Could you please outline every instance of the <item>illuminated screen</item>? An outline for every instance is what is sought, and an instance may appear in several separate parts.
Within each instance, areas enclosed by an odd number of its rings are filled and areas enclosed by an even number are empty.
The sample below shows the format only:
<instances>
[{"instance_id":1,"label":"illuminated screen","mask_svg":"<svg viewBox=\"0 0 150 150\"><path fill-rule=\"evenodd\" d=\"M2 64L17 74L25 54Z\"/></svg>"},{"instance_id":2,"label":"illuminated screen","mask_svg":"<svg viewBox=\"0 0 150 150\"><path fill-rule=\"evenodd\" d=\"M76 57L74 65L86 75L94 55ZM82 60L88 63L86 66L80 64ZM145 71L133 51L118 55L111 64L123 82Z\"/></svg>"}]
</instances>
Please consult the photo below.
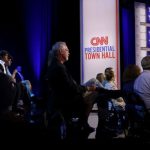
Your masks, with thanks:
<instances>
[{"instance_id":1,"label":"illuminated screen","mask_svg":"<svg viewBox=\"0 0 150 150\"><path fill-rule=\"evenodd\" d=\"M119 89L120 87L120 60L119 39L119 7L118 0L81 0L80 7L80 24L81 36L80 34L81 44L81 84L85 83L87 81L92 78L96 77L97 73L104 73L104 71L107 67L111 67L114 69L116 78L115 80L118 87Z\"/></svg>"}]
</instances>

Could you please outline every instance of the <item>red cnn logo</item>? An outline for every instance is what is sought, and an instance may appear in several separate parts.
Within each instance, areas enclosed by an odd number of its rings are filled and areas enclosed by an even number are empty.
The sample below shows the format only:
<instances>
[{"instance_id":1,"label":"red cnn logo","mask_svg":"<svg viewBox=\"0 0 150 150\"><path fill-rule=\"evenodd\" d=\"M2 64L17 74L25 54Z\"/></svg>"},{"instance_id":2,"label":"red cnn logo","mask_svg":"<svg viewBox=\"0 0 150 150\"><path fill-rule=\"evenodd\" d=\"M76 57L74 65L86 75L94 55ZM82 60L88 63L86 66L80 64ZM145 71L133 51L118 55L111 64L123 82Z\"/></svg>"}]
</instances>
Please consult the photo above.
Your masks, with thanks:
<instances>
[{"instance_id":1,"label":"red cnn logo","mask_svg":"<svg viewBox=\"0 0 150 150\"><path fill-rule=\"evenodd\" d=\"M93 37L90 42L93 46L104 45L108 45L108 36L104 36L106 37Z\"/></svg>"}]
</instances>

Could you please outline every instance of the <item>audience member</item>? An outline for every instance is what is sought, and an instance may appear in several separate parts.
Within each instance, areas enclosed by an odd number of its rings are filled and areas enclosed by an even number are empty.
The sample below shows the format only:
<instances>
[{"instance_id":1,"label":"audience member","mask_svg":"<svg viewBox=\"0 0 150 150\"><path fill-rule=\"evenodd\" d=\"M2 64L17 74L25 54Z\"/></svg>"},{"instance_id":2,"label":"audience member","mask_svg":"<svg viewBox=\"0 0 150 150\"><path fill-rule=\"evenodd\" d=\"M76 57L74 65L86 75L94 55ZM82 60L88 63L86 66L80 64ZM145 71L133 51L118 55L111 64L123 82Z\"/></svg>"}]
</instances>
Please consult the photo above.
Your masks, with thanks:
<instances>
[{"instance_id":1,"label":"audience member","mask_svg":"<svg viewBox=\"0 0 150 150\"><path fill-rule=\"evenodd\" d=\"M100 83L104 86L105 77L103 73L98 73L96 77L97 81L98 79Z\"/></svg>"},{"instance_id":2,"label":"audience member","mask_svg":"<svg viewBox=\"0 0 150 150\"><path fill-rule=\"evenodd\" d=\"M10 73L9 68L10 67L12 63L12 59L13 59L9 52L5 50L1 50L0 53L0 68L1 72L4 72L2 73L9 75L7 76L11 77L14 82L16 82L16 80L15 77L16 79L17 69L15 69L12 74Z\"/></svg>"},{"instance_id":3,"label":"audience member","mask_svg":"<svg viewBox=\"0 0 150 150\"><path fill-rule=\"evenodd\" d=\"M105 77L107 82L106 82L104 87L106 88L104 89L113 90L117 90L118 89L116 84L115 81L115 77L113 69L110 69L108 72L108 67L105 72ZM113 104L115 108L121 110L125 110L125 103L122 97L120 97L116 99L112 99Z\"/></svg>"},{"instance_id":4,"label":"audience member","mask_svg":"<svg viewBox=\"0 0 150 150\"><path fill-rule=\"evenodd\" d=\"M5 50L1 50L0 53L0 72L4 72L2 73L6 74L6 69L5 65L7 65L5 63L9 60L10 54Z\"/></svg>"},{"instance_id":5,"label":"audience member","mask_svg":"<svg viewBox=\"0 0 150 150\"><path fill-rule=\"evenodd\" d=\"M29 81L29 83L25 80L22 81L22 77L20 80L16 80L16 76L19 72L19 70L15 69L14 70L12 74L11 73L9 70L9 66L10 68L12 63L13 58L8 51L4 50L1 50L0 52L1 64L3 64L1 68L4 68L1 70L5 70L2 72L9 77L12 82L14 82L16 89L16 96L12 105L13 112L16 112L16 114L21 115L24 113L25 109L29 109L29 105L30 101L29 100L30 94L31 89L29 88L27 88L27 86L28 84L30 88L31 86L29 85L31 85Z\"/></svg>"},{"instance_id":6,"label":"audience member","mask_svg":"<svg viewBox=\"0 0 150 150\"><path fill-rule=\"evenodd\" d=\"M83 98L83 93L87 90L95 90L94 86L89 87L78 85L71 75L67 69L64 64L69 58L69 54L70 56L69 50L65 42L56 42L53 46L51 52L50 50L49 59L49 64L48 68L47 79L49 87L50 97L48 103L48 112L50 117L51 117L56 113L61 112L64 118L68 121L73 117L79 117L82 125L85 130L90 131L91 131L91 128L88 123L85 111L85 106Z\"/></svg>"},{"instance_id":7,"label":"audience member","mask_svg":"<svg viewBox=\"0 0 150 150\"><path fill-rule=\"evenodd\" d=\"M141 61L141 66L142 64L143 71L136 79L134 83L134 91L141 97L144 102L146 108L150 113L149 109L150 111L150 56L145 56Z\"/></svg>"},{"instance_id":8,"label":"audience member","mask_svg":"<svg viewBox=\"0 0 150 150\"><path fill-rule=\"evenodd\" d=\"M118 135L123 132L123 128L125 109L125 103L122 97L119 97L122 95L118 95L118 97L113 97L113 95L109 96L111 97L105 97L105 100L101 99L100 98L100 102L98 104L98 115L99 119L97 131L96 136L97 139L104 137L102 138L111 138L116 136L120 136ZM106 68L105 75L105 79L106 79L105 83L104 88L110 90L112 93L113 89L116 93L117 90L117 87L115 83L115 79L114 72L112 68ZM108 93L107 96L109 95Z\"/></svg>"},{"instance_id":9,"label":"audience member","mask_svg":"<svg viewBox=\"0 0 150 150\"><path fill-rule=\"evenodd\" d=\"M105 78L103 73L98 73L96 76L96 78L92 78L88 80L88 81L83 84L85 86L90 86L95 85L97 87L103 87L103 83Z\"/></svg>"},{"instance_id":10,"label":"audience member","mask_svg":"<svg viewBox=\"0 0 150 150\"><path fill-rule=\"evenodd\" d=\"M111 67L107 67L109 68L106 68L104 72L105 80L103 82L103 86L105 86L105 85L108 81L106 79L106 75L110 73L109 72L113 71L113 68Z\"/></svg>"},{"instance_id":11,"label":"audience member","mask_svg":"<svg viewBox=\"0 0 150 150\"><path fill-rule=\"evenodd\" d=\"M144 128L148 130L149 132L150 128L149 129L150 125L150 56L145 56L141 61L141 65L143 69L143 71L137 78L134 83L134 90L141 98L144 103L145 108L144 123Z\"/></svg>"},{"instance_id":12,"label":"audience member","mask_svg":"<svg viewBox=\"0 0 150 150\"><path fill-rule=\"evenodd\" d=\"M19 121L17 117L13 112L13 106L15 102L17 95L17 88L16 84L12 78L7 74L5 64L6 66L5 62L9 59L9 53L6 51L5 50L1 50L0 53L0 87L0 128L2 135L4 132L4 135L11 135L12 131L17 128L15 123ZM7 133L9 134L6 134Z\"/></svg>"},{"instance_id":13,"label":"audience member","mask_svg":"<svg viewBox=\"0 0 150 150\"><path fill-rule=\"evenodd\" d=\"M126 113L127 111L126 120L126 129L128 129L128 136L137 136L139 133L141 129L141 122L143 121L144 115L144 110L143 103L139 95L134 92L134 83L137 77L140 75L141 71L140 67L134 64L130 64L125 69L123 73L123 86L124 98L126 102Z\"/></svg>"},{"instance_id":14,"label":"audience member","mask_svg":"<svg viewBox=\"0 0 150 150\"><path fill-rule=\"evenodd\" d=\"M123 91L127 93L133 93L134 91L134 87L133 89L134 85L134 82L136 78L140 75L141 71L140 67L134 64L131 64L127 66L127 69L126 67L123 73Z\"/></svg>"},{"instance_id":15,"label":"audience member","mask_svg":"<svg viewBox=\"0 0 150 150\"><path fill-rule=\"evenodd\" d=\"M1 81L1 88L4 87L4 89L2 89L0 93L1 93L2 97L1 95L1 102L4 103L1 105L3 108L3 105L5 103L6 103L8 108L6 108L10 111L12 110L12 106L15 99L15 97L14 96L10 97L7 95L9 95L9 90L10 88L10 92L11 92L11 89L15 90L14 94L16 97L16 84L15 84L13 79L8 75L5 73L7 73L6 70L6 61L8 61L10 56L10 54L5 50L1 50L0 53L0 65ZM2 102L4 101L2 100L5 99L6 96L6 100L4 100L6 102ZM8 91L8 94L5 93L7 93ZM10 95L12 94L10 93ZM7 98L8 96L9 98ZM8 105L9 103L9 107ZM3 91L5 92L2 92Z\"/></svg>"}]
</instances>

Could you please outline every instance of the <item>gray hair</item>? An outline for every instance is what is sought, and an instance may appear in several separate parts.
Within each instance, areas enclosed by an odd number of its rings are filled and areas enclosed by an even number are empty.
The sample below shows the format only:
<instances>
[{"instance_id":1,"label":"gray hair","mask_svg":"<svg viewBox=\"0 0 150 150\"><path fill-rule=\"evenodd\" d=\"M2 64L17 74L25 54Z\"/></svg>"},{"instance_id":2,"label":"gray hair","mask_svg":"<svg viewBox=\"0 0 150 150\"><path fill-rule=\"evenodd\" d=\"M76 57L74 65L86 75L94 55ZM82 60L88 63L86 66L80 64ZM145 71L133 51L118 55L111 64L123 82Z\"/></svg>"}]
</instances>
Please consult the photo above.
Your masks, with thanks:
<instances>
[{"instance_id":1,"label":"gray hair","mask_svg":"<svg viewBox=\"0 0 150 150\"><path fill-rule=\"evenodd\" d=\"M66 47L66 43L61 41L57 42L53 45L51 50L49 51L48 58L48 66L51 64L52 60L58 56L59 52L63 47L65 45Z\"/></svg>"},{"instance_id":2,"label":"gray hair","mask_svg":"<svg viewBox=\"0 0 150 150\"><path fill-rule=\"evenodd\" d=\"M150 56L145 56L141 61L141 63L143 70L149 70L150 68Z\"/></svg>"}]
</instances>

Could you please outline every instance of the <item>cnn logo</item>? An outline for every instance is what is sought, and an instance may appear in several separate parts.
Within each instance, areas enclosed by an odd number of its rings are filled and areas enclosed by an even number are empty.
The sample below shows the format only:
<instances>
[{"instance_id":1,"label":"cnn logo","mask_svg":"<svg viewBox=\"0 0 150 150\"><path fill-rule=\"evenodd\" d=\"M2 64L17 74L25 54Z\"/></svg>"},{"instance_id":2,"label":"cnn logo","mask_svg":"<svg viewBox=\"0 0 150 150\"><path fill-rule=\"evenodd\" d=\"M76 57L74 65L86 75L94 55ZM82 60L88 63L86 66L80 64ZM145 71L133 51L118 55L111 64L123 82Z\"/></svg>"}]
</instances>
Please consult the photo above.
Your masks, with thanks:
<instances>
[{"instance_id":1,"label":"cnn logo","mask_svg":"<svg viewBox=\"0 0 150 150\"><path fill-rule=\"evenodd\" d=\"M93 37L90 42L93 46L104 45L108 45L108 36L104 36L106 37Z\"/></svg>"}]
</instances>

